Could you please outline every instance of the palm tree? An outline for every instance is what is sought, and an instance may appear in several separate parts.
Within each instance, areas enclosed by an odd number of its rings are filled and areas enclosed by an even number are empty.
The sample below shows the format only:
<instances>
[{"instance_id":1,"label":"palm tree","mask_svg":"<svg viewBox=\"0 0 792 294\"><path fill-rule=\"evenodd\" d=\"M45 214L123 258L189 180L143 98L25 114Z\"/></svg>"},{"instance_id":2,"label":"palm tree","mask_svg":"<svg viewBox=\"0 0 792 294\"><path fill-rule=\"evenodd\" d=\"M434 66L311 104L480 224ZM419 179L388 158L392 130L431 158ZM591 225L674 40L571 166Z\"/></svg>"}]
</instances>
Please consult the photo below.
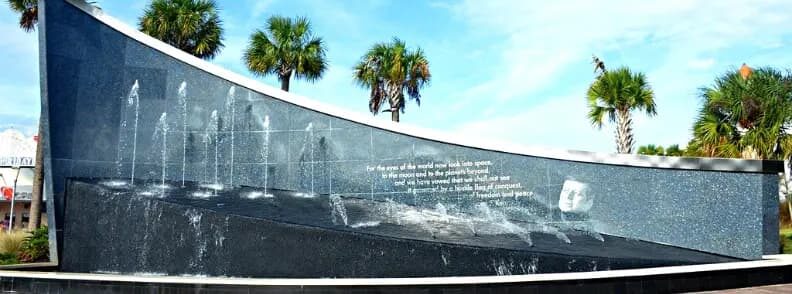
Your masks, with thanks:
<instances>
[{"instance_id":1,"label":"palm tree","mask_svg":"<svg viewBox=\"0 0 792 294\"><path fill-rule=\"evenodd\" d=\"M217 7L213 0L153 0L139 19L139 29L145 33L197 57L205 59L212 59L217 55L223 46L223 34L222 23L218 16Z\"/></svg>"},{"instance_id":2,"label":"palm tree","mask_svg":"<svg viewBox=\"0 0 792 294\"><path fill-rule=\"evenodd\" d=\"M293 19L280 16L272 16L267 23L266 31L258 30L251 35L250 43L244 54L243 59L250 71L260 75L276 74L281 84L281 89L288 92L291 76L313 82L320 79L327 68L326 52L322 38L313 35L309 21L305 18L299 18Z\"/></svg>"},{"instance_id":3,"label":"palm tree","mask_svg":"<svg viewBox=\"0 0 792 294\"><path fill-rule=\"evenodd\" d=\"M643 73L634 73L628 68L622 67L612 71L606 71L603 62L594 56L595 67L599 70L599 75L588 89L587 96L589 108L588 117L593 125L601 128L606 115L609 121L617 124L616 133L617 153L631 153L633 145L631 110L644 110L647 115L652 116L656 115L656 106L654 100L654 94Z\"/></svg>"},{"instance_id":4,"label":"palm tree","mask_svg":"<svg viewBox=\"0 0 792 294\"><path fill-rule=\"evenodd\" d=\"M665 155L665 151L663 147L652 144L648 144L650 145L640 146L638 149L637 153L641 155L659 155L661 156Z\"/></svg>"},{"instance_id":5,"label":"palm tree","mask_svg":"<svg viewBox=\"0 0 792 294\"><path fill-rule=\"evenodd\" d=\"M420 106L420 90L430 82L431 78L428 61L423 51L419 48L413 51L408 50L405 43L396 37L389 43L377 43L362 57L360 62L354 67L354 78L361 87L370 88L369 107L370 111L375 115L379 112L386 100L391 107L383 112L391 112L392 121L399 122L399 114L405 110L405 94Z\"/></svg>"},{"instance_id":6,"label":"palm tree","mask_svg":"<svg viewBox=\"0 0 792 294\"><path fill-rule=\"evenodd\" d=\"M689 150L699 156L731 157L765 159L783 159L792 154L792 136L788 133L792 118L792 76L771 68L761 68L755 71L744 65L737 71L730 71L717 78L714 85L701 90L701 96L704 102L693 128L693 139Z\"/></svg>"},{"instance_id":7,"label":"palm tree","mask_svg":"<svg viewBox=\"0 0 792 294\"><path fill-rule=\"evenodd\" d=\"M39 124L36 156L35 163L35 169L31 202L29 213L30 219L27 227L32 230L40 227L40 220L43 185L43 151L42 142L43 126L40 119ZM32 32L36 27L38 20L38 0L8 0L8 4L12 10L20 15L19 26L26 32Z\"/></svg>"},{"instance_id":8,"label":"palm tree","mask_svg":"<svg viewBox=\"0 0 792 294\"><path fill-rule=\"evenodd\" d=\"M12 10L20 14L19 24L21 28L27 32L33 31L38 21L38 0L8 0L8 4Z\"/></svg>"},{"instance_id":9,"label":"palm tree","mask_svg":"<svg viewBox=\"0 0 792 294\"><path fill-rule=\"evenodd\" d=\"M684 150L681 149L678 144L669 145L666 149L659 145L649 144L650 145L639 146L637 153L641 155L648 155L671 156L681 156L684 154Z\"/></svg>"},{"instance_id":10,"label":"palm tree","mask_svg":"<svg viewBox=\"0 0 792 294\"><path fill-rule=\"evenodd\" d=\"M685 150L681 149L678 144L668 146L665 150L665 156L681 156L684 154Z\"/></svg>"}]
</instances>

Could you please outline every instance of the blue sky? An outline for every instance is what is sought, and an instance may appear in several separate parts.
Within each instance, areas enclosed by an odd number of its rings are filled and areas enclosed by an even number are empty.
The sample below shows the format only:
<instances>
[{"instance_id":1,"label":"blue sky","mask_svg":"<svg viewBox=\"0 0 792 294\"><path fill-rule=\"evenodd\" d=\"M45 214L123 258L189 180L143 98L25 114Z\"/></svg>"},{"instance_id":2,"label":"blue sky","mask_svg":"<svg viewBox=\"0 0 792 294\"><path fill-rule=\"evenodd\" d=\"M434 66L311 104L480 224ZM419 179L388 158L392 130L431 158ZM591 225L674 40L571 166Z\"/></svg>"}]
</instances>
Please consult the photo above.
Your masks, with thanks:
<instances>
[{"instance_id":1,"label":"blue sky","mask_svg":"<svg viewBox=\"0 0 792 294\"><path fill-rule=\"evenodd\" d=\"M238 73L250 76L240 59L252 30L261 28L270 15L307 16L312 22L314 31L326 40L330 66L323 79L315 84L299 81L292 82L292 92L357 112L367 113L367 91L359 88L352 82L352 66L373 43L387 41L396 35L412 46L421 46L428 56L434 81L423 92L422 105L409 104L401 120L405 123L481 139L505 141L532 146L606 152L614 152L613 125L608 125L600 130L591 127L586 119L585 91L594 76L590 62L591 54L599 55L610 68L625 65L645 73L655 91L658 115L650 119L638 113L633 120L637 144L686 144L690 137L690 127L699 104L698 89L711 83L714 77L745 62L754 67L767 65L791 69L792 2L786 1L483 1L417 1L378 0L366 1L295 0L218 0L225 29L225 48L213 62ZM0 129L14 125L29 134L35 131L39 107L37 36L17 29L16 16L7 9L0 9L0 76ZM105 1L97 1L105 12L133 26L148 1ZM277 87L276 78L269 77L258 80ZM378 119L388 120L388 115L379 115Z\"/></svg>"}]
</instances>

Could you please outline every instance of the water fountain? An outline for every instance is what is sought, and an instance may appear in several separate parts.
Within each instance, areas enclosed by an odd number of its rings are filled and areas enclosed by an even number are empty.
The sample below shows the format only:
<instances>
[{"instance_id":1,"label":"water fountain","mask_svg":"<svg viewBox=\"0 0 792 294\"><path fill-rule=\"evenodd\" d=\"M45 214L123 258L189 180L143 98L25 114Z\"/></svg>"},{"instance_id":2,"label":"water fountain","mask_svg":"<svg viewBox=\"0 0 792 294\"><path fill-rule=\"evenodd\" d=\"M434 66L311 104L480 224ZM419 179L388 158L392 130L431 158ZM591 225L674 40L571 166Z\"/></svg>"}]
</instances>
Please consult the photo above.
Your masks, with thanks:
<instances>
[{"instance_id":1,"label":"water fountain","mask_svg":"<svg viewBox=\"0 0 792 294\"><path fill-rule=\"evenodd\" d=\"M230 162L227 163L230 165L230 171L229 184L233 187L234 171L235 133L235 86L230 86L226 99L225 107L226 111L226 117L230 117L230 122L225 124L225 128L228 129L230 128Z\"/></svg>"},{"instance_id":2,"label":"water fountain","mask_svg":"<svg viewBox=\"0 0 792 294\"><path fill-rule=\"evenodd\" d=\"M139 118L139 103L140 105L138 89L139 91L139 85L136 79L129 93L127 104L130 105L134 105L134 122L133 129L132 156L131 169L130 184L134 185L135 173L136 156L137 144L138 122Z\"/></svg>"},{"instance_id":3,"label":"water fountain","mask_svg":"<svg viewBox=\"0 0 792 294\"><path fill-rule=\"evenodd\" d=\"M183 138L182 159L182 174L181 178L182 182L182 187L184 187L185 183L186 164L187 146L187 139L188 135L187 130L187 116L188 112L187 97L186 87L187 87L186 81L183 81L180 85L178 91L178 100L181 107L182 115L182 134Z\"/></svg>"},{"instance_id":4,"label":"water fountain","mask_svg":"<svg viewBox=\"0 0 792 294\"><path fill-rule=\"evenodd\" d=\"M347 227L348 223L348 217L346 209L342 198L338 195L331 195L329 198L329 204L331 208L331 217L334 224L342 224Z\"/></svg>"},{"instance_id":5,"label":"water fountain","mask_svg":"<svg viewBox=\"0 0 792 294\"><path fill-rule=\"evenodd\" d=\"M308 164L310 169L309 173L310 185L310 193L302 196L307 197L315 197L315 182L314 171L315 165L314 142L314 127L312 122L309 122L305 129L305 141L303 145L303 159L306 159L305 156L308 156Z\"/></svg>"},{"instance_id":6,"label":"water fountain","mask_svg":"<svg viewBox=\"0 0 792 294\"><path fill-rule=\"evenodd\" d=\"M264 142L262 148L262 152L264 163L264 181L263 185L264 191L263 197L272 197L272 195L266 192L269 186L268 181L269 161L270 135L270 119L268 115L265 115L264 120L262 125L264 132Z\"/></svg>"},{"instance_id":7,"label":"water fountain","mask_svg":"<svg viewBox=\"0 0 792 294\"><path fill-rule=\"evenodd\" d=\"M204 145L203 152L204 150L203 163L203 181L204 183L208 183L208 163L209 161L208 156L209 148L209 144L211 137L210 133L209 132L210 128L207 126L204 131L204 134L201 136L203 145Z\"/></svg>"},{"instance_id":8,"label":"water fountain","mask_svg":"<svg viewBox=\"0 0 792 294\"><path fill-rule=\"evenodd\" d=\"M168 134L167 113L163 112L161 115L155 128L154 136L155 140L158 138L161 140L161 176L161 184L160 188L164 191L166 187L165 181L166 177L167 157L167 138Z\"/></svg>"},{"instance_id":9,"label":"water fountain","mask_svg":"<svg viewBox=\"0 0 792 294\"><path fill-rule=\"evenodd\" d=\"M218 177L218 170L219 160L218 156L219 152L219 125L218 115L215 109L211 114L209 123L210 125L210 131L214 133L213 142L215 150L214 155L214 184L219 184Z\"/></svg>"},{"instance_id":10,"label":"water fountain","mask_svg":"<svg viewBox=\"0 0 792 294\"><path fill-rule=\"evenodd\" d=\"M219 122L217 110L213 110L210 115L207 125L204 131L203 139L204 147L204 158L203 162L204 168L204 183L210 183L208 176L209 148L210 143L214 145L214 181L210 184L218 184L218 155L219 151L218 147L219 143L218 136L219 138L219 131L218 126Z\"/></svg>"},{"instance_id":11,"label":"water fountain","mask_svg":"<svg viewBox=\"0 0 792 294\"><path fill-rule=\"evenodd\" d=\"M123 106L121 113L121 119L119 123L119 128L118 145L116 157L116 178L120 179L124 176L122 171L123 163L124 156L126 152L127 143L125 139L127 128L127 123L128 117L130 110L130 106L127 102L128 98L122 96L120 101ZM122 182L118 179L119 183Z\"/></svg>"},{"instance_id":12,"label":"water fountain","mask_svg":"<svg viewBox=\"0 0 792 294\"><path fill-rule=\"evenodd\" d=\"M394 278L431 277L421 281L440 291L447 288L445 276L474 276L488 287L512 287L533 279L523 276L500 279L497 274L561 273L756 260L778 244L776 226L767 220L777 216L777 196L766 188L778 177L775 162L660 158L654 161L639 157L514 148L489 142L473 143L401 125L368 120L262 85L220 69L125 27L78 0L46 0L46 22L39 23L42 34L42 84L42 121L49 122L42 137L53 146L47 157L47 203L58 270L88 273L103 271L136 276L119 279L142 281L141 272L164 273L170 276L150 283L173 281L198 288L212 277L221 283L266 284L289 283L289 291L319 291L322 285L371 287L384 291L413 287L402 280L297 280L301 278ZM142 189L110 188L100 182L113 174L113 157L123 165L125 180L170 186L165 197L142 197ZM157 140L147 156L162 158L136 168L136 144L142 131L156 131ZM589 186L561 202L536 200L557 198L569 176ZM443 166L456 159L473 162L467 173L449 176L447 167L414 168L416 163ZM342 126L333 139L332 159L324 155L328 122ZM182 175L176 172L178 148L173 128L182 131ZM238 106L233 86L258 96ZM196 176L186 176L186 154L195 154ZM264 120L263 141L259 144L247 137L262 133L251 126ZM596 273L594 283L615 280L610 273ZM461 288L477 281L456 279L452 287ZM411 183L404 178L422 172L422 183ZM207 279L180 280L180 275L208 275ZM107 147L120 137L123 143L117 153ZM238 185L210 191L208 186L232 183ZM642 286L647 277L632 275L629 279ZM236 277L285 278L281 280L243 280ZM716 217L722 211L739 211L728 218ZM137 79L132 87L117 82L128 78ZM113 60L124 60L124 67L105 64ZM190 144L189 132L204 140ZM110 100L125 95L125 106ZM127 137L113 133L121 118L120 129ZM21 281L13 285L35 285L37 281ZM99 223L111 230L91 230ZM475 184L476 190L457 190ZM204 175L200 176L202 150ZM237 106L245 115L235 115ZM131 157L132 171L126 169ZM166 89L179 89L178 95Z\"/></svg>"},{"instance_id":13,"label":"water fountain","mask_svg":"<svg viewBox=\"0 0 792 294\"><path fill-rule=\"evenodd\" d=\"M493 211L484 201L476 205L480 216L489 223L495 225L507 233L513 234L517 236L530 246L533 246L533 242L531 238L530 231L513 223L502 213L497 211Z\"/></svg>"},{"instance_id":14,"label":"water fountain","mask_svg":"<svg viewBox=\"0 0 792 294\"><path fill-rule=\"evenodd\" d=\"M330 120L325 139L324 143L326 147L325 150L324 160L326 164L325 169L327 172L328 194L333 195L333 172L334 168L329 163L336 158L333 155L332 141L333 127L332 120Z\"/></svg>"}]
</instances>

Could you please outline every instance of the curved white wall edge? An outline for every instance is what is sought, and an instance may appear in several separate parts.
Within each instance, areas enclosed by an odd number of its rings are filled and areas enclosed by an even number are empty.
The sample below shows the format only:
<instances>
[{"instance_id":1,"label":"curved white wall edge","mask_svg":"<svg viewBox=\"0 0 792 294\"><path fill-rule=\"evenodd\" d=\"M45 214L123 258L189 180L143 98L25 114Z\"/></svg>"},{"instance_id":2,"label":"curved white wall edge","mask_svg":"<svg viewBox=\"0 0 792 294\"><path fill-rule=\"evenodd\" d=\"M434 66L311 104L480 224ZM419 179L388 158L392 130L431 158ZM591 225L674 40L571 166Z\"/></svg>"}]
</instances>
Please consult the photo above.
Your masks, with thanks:
<instances>
[{"instance_id":1,"label":"curved white wall edge","mask_svg":"<svg viewBox=\"0 0 792 294\"><path fill-rule=\"evenodd\" d=\"M691 273L730 270L750 269L785 266L792 266L792 255L771 255L762 260L711 264L661 267L638 269L618 270L587 272L492 276L454 277L389 278L268 278L241 278L219 277L185 276L168 276L149 273L143 273L128 275L109 273L79 273L57 272L12 271L0 270L0 278L22 278L68 280L128 282L149 283L225 285L272 286L388 286L411 285L456 285L513 283L603 279Z\"/></svg>"},{"instance_id":2,"label":"curved white wall edge","mask_svg":"<svg viewBox=\"0 0 792 294\"><path fill-rule=\"evenodd\" d=\"M439 142L474 148L529 156L580 162L655 168L745 172L777 173L783 171L783 164L779 161L709 158L649 156L626 154L613 154L534 147L528 147L511 143L490 141L486 142L413 126L377 120L370 116L364 115L313 100L263 84L255 80L230 71L189 54L141 32L106 14L102 10L91 5L82 0L64 0L87 13L106 25L139 42L189 65L231 82L282 101L332 116L384 130Z\"/></svg>"}]
</instances>

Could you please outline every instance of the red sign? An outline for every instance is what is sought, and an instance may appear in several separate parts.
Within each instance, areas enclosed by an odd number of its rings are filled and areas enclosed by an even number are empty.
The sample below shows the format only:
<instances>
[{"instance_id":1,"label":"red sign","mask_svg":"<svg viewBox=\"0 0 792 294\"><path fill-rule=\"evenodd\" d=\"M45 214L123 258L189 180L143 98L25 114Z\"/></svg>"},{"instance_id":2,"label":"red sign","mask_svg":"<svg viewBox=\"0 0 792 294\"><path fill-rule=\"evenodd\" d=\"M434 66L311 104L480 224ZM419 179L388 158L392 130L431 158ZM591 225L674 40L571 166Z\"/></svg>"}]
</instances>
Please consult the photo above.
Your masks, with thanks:
<instances>
[{"instance_id":1,"label":"red sign","mask_svg":"<svg viewBox=\"0 0 792 294\"><path fill-rule=\"evenodd\" d=\"M14 192L13 193L13 188L9 187L0 187L0 195L1 193L4 199L5 197L5 200L11 200L13 196Z\"/></svg>"}]
</instances>

